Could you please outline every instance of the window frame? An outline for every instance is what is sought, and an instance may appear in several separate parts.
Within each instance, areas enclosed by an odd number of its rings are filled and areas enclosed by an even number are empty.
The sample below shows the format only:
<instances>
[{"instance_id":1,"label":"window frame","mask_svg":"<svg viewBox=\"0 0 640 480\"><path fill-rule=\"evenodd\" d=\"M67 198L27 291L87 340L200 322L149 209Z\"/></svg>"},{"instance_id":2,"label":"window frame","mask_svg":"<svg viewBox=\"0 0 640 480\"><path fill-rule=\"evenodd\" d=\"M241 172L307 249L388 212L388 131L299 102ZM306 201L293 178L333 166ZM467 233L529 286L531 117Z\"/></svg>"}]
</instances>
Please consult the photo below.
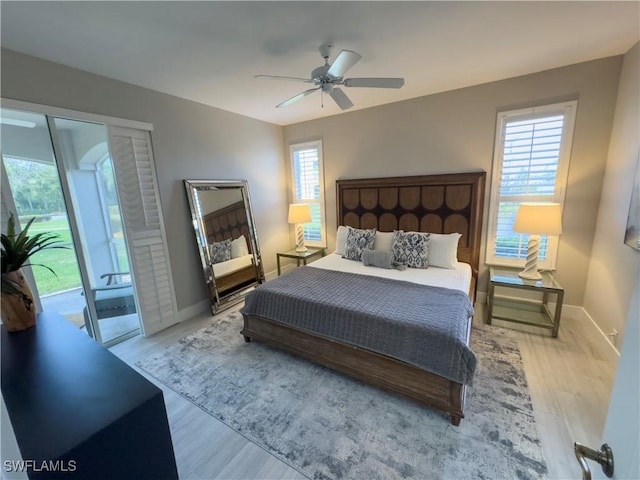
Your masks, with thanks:
<instances>
[{"instance_id":1,"label":"window frame","mask_svg":"<svg viewBox=\"0 0 640 480\"><path fill-rule=\"evenodd\" d=\"M326 220L325 197L323 158L323 147L321 139L289 144L290 157L291 179L291 191L292 199L291 203L296 203L319 204L320 208L320 230L321 240L312 240L307 238L305 228L305 244L308 246L325 248L327 239L326 234ZM313 148L317 149L318 163L319 189L319 199L313 199L301 198L298 194L296 187L297 184L296 180L295 153L302 150L307 150Z\"/></svg>"},{"instance_id":2,"label":"window frame","mask_svg":"<svg viewBox=\"0 0 640 480\"><path fill-rule=\"evenodd\" d=\"M120 265L120 258L118 254L118 248L127 248L124 236L124 226L121 219L121 224L123 231L123 237L120 239L116 238L112 226L106 192L107 188L103 169L105 162L111 162L111 168L115 179L115 167L110 154L106 154L95 163L95 168L94 173L100 202L103 214L103 220L108 237L109 245L114 272L129 272L130 268L128 256L127 257L127 265ZM117 186L115 194L118 195ZM118 209L120 205L118 201Z\"/></svg>"},{"instance_id":3,"label":"window frame","mask_svg":"<svg viewBox=\"0 0 640 480\"><path fill-rule=\"evenodd\" d=\"M559 203L564 211L564 205L568 175L570 165L576 115L578 102L574 100L565 102L543 105L522 109L498 112L497 116L492 167L492 176L487 233L487 243L485 255L485 264L494 266L523 267L525 263L525 258L509 258L495 255L497 236L499 206L501 198L500 194L504 149L504 134L506 125L511 122L560 115L564 115L564 121L554 191L554 195L526 195L519 197L520 203L535 202L550 202ZM555 270L559 243L559 236L541 236L542 241L547 237L547 253L546 258L538 260L538 267L542 270Z\"/></svg>"}]
</instances>

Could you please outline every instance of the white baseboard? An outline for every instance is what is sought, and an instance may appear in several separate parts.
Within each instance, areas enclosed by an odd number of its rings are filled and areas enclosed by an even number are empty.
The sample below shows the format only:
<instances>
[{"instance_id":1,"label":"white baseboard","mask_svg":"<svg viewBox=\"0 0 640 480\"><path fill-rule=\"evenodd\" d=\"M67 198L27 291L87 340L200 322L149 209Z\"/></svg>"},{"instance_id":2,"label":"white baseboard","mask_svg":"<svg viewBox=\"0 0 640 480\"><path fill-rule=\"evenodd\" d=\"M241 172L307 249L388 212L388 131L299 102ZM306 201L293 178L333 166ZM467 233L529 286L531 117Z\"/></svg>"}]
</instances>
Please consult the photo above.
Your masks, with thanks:
<instances>
[{"instance_id":1,"label":"white baseboard","mask_svg":"<svg viewBox=\"0 0 640 480\"><path fill-rule=\"evenodd\" d=\"M583 321L585 325L588 325L597 332L596 338L599 338L599 346L601 347L601 351L611 360L617 362L620 356L620 352L616 346L612 342L595 321L583 307L574 307L580 310L580 317L579 319Z\"/></svg>"},{"instance_id":2,"label":"white baseboard","mask_svg":"<svg viewBox=\"0 0 640 480\"><path fill-rule=\"evenodd\" d=\"M290 263L282 265L281 270L282 274L286 273L298 267L296 265L295 263ZM268 281L272 280L278 277L277 270L272 270L274 271L267 272L265 275L265 280Z\"/></svg>"},{"instance_id":3,"label":"white baseboard","mask_svg":"<svg viewBox=\"0 0 640 480\"><path fill-rule=\"evenodd\" d=\"M587 328L591 329L593 334L594 338L598 339L599 350L610 360L617 362L620 355L619 351L609 338L584 308L585 307L564 304L562 308L562 317L567 318L581 322ZM476 301L486 305L487 297L487 292L482 292L478 291L476 297ZM549 306L552 312L555 307L555 304L550 301ZM504 295L503 298L510 298Z\"/></svg>"},{"instance_id":4,"label":"white baseboard","mask_svg":"<svg viewBox=\"0 0 640 480\"><path fill-rule=\"evenodd\" d=\"M187 320L205 313L211 313L211 304L209 300L204 300L202 301L178 311L178 322L181 322Z\"/></svg>"},{"instance_id":5,"label":"white baseboard","mask_svg":"<svg viewBox=\"0 0 640 480\"><path fill-rule=\"evenodd\" d=\"M180 322L199 316L203 314L211 313L211 305L209 300L204 300L195 304L178 311L177 320ZM268 281L278 277L276 269L265 274L265 280ZM291 264L282 266L282 272L285 273L295 268L295 264Z\"/></svg>"},{"instance_id":6,"label":"white baseboard","mask_svg":"<svg viewBox=\"0 0 640 480\"><path fill-rule=\"evenodd\" d=\"M265 281L269 281L274 279L277 278L278 274L277 275L277 270L271 270L273 271L267 272L265 274Z\"/></svg>"},{"instance_id":7,"label":"white baseboard","mask_svg":"<svg viewBox=\"0 0 640 480\"><path fill-rule=\"evenodd\" d=\"M576 306L572 305L568 305L564 304L562 308L562 317L569 318L573 320L581 320L583 317L583 307Z\"/></svg>"}]
</instances>

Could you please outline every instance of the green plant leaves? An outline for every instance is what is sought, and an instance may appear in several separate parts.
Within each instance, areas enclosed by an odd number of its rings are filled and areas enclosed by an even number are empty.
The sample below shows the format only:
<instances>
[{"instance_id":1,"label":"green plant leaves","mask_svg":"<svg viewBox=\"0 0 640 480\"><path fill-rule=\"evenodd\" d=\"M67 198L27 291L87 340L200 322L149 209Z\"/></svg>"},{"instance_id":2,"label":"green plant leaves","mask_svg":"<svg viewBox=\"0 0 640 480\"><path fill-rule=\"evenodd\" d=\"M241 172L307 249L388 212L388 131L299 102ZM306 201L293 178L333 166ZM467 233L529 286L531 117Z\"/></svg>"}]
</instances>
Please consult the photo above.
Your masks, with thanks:
<instances>
[{"instance_id":1,"label":"green plant leaves","mask_svg":"<svg viewBox=\"0 0 640 480\"><path fill-rule=\"evenodd\" d=\"M14 215L10 215L7 224L7 234L2 234L0 239L2 248L1 255L1 268L2 274L17 270L26 265L30 257L41 250L52 248L60 248L64 249L69 248L55 244L60 244L59 235L44 232L29 236L28 231L36 217L29 220L20 233L16 234ZM48 269L55 274L51 268L45 265L35 264ZM3 276L2 285L2 291L5 291L5 280Z\"/></svg>"}]
</instances>

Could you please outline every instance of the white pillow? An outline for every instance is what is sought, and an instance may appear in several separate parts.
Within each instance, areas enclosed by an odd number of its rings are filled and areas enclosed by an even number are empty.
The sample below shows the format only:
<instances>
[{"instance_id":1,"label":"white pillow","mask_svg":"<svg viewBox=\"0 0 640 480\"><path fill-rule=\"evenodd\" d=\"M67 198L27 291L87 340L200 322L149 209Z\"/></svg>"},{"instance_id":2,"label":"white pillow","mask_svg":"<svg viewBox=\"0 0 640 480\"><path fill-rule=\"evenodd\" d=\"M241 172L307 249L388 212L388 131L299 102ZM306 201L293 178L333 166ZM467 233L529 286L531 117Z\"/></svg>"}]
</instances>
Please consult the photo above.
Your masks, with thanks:
<instances>
[{"instance_id":1,"label":"white pillow","mask_svg":"<svg viewBox=\"0 0 640 480\"><path fill-rule=\"evenodd\" d=\"M394 232L384 232L376 231L374 242L373 250L386 251L391 251L393 246L394 240Z\"/></svg>"},{"instance_id":2,"label":"white pillow","mask_svg":"<svg viewBox=\"0 0 640 480\"><path fill-rule=\"evenodd\" d=\"M430 233L429 258L429 265L449 269L455 269L457 265L457 249L459 240L462 235L458 233L442 234Z\"/></svg>"},{"instance_id":3,"label":"white pillow","mask_svg":"<svg viewBox=\"0 0 640 480\"><path fill-rule=\"evenodd\" d=\"M241 236L231 242L231 258L237 258L248 254L249 252L246 239L244 235Z\"/></svg>"},{"instance_id":4,"label":"white pillow","mask_svg":"<svg viewBox=\"0 0 640 480\"><path fill-rule=\"evenodd\" d=\"M346 243L347 232L348 230L346 226L339 226L337 230L336 237L336 246L335 253L340 255L344 255L345 251Z\"/></svg>"}]
</instances>

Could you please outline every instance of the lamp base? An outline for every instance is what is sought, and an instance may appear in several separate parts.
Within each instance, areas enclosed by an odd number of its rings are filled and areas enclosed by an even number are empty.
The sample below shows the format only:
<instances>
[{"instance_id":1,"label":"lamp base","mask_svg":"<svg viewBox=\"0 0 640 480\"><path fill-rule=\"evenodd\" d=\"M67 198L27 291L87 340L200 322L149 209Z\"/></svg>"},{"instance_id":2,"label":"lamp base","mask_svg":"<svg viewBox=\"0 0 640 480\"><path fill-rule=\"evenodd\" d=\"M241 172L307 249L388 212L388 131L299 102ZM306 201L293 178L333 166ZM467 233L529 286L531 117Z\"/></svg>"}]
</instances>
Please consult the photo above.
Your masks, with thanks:
<instances>
[{"instance_id":1,"label":"lamp base","mask_svg":"<svg viewBox=\"0 0 640 480\"><path fill-rule=\"evenodd\" d=\"M305 246L303 225L301 224L296 224L296 252L302 253L307 251L307 247Z\"/></svg>"},{"instance_id":2,"label":"lamp base","mask_svg":"<svg viewBox=\"0 0 640 480\"><path fill-rule=\"evenodd\" d=\"M541 280L542 276L538 271L530 272L524 270L518 273L519 277L529 280Z\"/></svg>"},{"instance_id":3,"label":"lamp base","mask_svg":"<svg viewBox=\"0 0 640 480\"><path fill-rule=\"evenodd\" d=\"M542 277L537 268L537 264L539 251L540 239L539 235L530 235L528 243L528 248L525 268L519 273L519 277L530 280L540 280Z\"/></svg>"}]
</instances>

